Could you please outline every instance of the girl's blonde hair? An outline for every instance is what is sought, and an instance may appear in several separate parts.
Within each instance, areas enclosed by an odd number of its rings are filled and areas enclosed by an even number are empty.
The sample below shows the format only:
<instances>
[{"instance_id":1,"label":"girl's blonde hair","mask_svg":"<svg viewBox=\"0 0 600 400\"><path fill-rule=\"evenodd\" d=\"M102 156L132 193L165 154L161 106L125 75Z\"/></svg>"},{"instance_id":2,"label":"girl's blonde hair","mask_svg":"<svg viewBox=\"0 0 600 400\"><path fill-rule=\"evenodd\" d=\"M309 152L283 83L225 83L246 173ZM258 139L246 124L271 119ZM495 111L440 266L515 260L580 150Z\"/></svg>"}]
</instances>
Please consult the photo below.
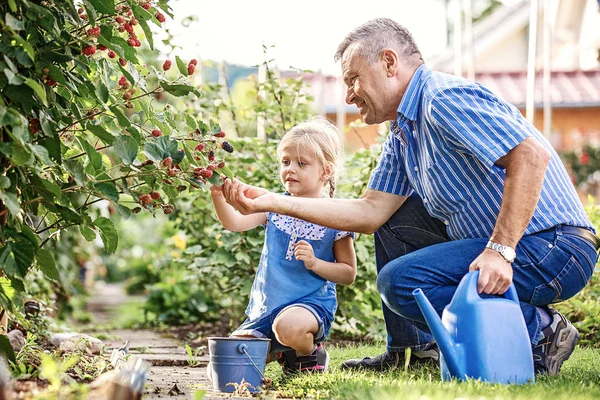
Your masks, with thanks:
<instances>
[{"instance_id":1,"label":"girl's blonde hair","mask_svg":"<svg viewBox=\"0 0 600 400\"><path fill-rule=\"evenodd\" d=\"M281 140L277 148L277 154L279 158L284 149L294 146L299 150L312 152L320 163L323 170L330 168L331 174L323 185L329 184L329 196L334 197L336 185L336 177L340 172L342 165L342 139L337 127L325 118L320 116L316 116L295 126L287 132Z\"/></svg>"}]
</instances>

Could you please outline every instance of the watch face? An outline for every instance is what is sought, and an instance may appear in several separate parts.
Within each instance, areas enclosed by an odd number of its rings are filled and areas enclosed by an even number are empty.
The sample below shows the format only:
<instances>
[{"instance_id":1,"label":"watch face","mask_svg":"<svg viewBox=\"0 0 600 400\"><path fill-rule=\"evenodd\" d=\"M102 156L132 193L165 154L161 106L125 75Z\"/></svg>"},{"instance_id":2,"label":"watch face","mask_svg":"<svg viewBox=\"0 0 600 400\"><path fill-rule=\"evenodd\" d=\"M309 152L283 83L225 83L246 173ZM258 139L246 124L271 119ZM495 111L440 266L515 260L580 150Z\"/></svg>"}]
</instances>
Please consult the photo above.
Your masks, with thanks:
<instances>
[{"instance_id":1,"label":"watch face","mask_svg":"<svg viewBox=\"0 0 600 400\"><path fill-rule=\"evenodd\" d=\"M515 250L510 247L504 247L501 254L508 262L513 262L516 257L516 253Z\"/></svg>"}]
</instances>

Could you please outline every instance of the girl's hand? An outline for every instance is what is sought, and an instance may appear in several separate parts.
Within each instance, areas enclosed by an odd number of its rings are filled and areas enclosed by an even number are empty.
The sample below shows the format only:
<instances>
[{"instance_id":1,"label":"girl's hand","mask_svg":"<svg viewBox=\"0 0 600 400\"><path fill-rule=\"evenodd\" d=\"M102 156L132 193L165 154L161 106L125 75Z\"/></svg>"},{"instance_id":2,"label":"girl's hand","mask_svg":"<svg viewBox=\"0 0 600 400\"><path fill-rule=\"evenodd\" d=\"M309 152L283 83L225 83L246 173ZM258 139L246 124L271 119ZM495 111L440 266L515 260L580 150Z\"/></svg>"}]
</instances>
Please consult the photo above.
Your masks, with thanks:
<instances>
[{"instance_id":1,"label":"girl's hand","mask_svg":"<svg viewBox=\"0 0 600 400\"><path fill-rule=\"evenodd\" d=\"M296 260L300 260L304 262L306 268L310 270L316 265L317 260L314 254L313 248L307 241L302 240L297 242L294 246L294 253Z\"/></svg>"}]
</instances>

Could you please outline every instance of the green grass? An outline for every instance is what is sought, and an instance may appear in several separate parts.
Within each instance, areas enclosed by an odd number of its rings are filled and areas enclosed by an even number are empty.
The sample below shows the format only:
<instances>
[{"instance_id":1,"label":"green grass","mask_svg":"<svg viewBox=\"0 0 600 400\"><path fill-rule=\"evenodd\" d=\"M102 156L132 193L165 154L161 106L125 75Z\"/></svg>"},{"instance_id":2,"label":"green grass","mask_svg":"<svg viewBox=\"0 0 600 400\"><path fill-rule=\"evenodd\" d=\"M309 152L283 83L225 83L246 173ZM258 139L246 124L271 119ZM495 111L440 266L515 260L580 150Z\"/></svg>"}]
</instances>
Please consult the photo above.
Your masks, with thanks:
<instances>
[{"instance_id":1,"label":"green grass","mask_svg":"<svg viewBox=\"0 0 600 400\"><path fill-rule=\"evenodd\" d=\"M271 390L263 394L265 398L282 397L323 399L397 400L430 400L455 399L468 400L559 400L600 399L600 350L577 348L569 360L565 363L559 376L555 377L537 377L535 384L517 386L513 385L493 385L477 381L457 382L441 382L439 369L435 367L412 367L381 373L363 371L357 372L341 371L338 366L346 359L377 355L384 350L384 346L362 346L343 348L328 348L331 357L330 371L322 375L298 376L286 378L282 377L280 367L274 362L267 366L266 375L274 380Z\"/></svg>"}]
</instances>

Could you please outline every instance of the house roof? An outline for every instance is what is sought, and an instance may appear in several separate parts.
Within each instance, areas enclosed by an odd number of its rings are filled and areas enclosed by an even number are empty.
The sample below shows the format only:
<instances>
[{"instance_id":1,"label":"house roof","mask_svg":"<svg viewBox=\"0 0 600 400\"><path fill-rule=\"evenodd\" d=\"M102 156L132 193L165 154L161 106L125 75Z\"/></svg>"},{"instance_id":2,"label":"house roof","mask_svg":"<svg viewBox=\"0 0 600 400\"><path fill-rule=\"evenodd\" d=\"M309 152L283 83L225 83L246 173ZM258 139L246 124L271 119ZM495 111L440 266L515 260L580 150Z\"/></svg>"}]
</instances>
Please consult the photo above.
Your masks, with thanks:
<instances>
[{"instance_id":1,"label":"house roof","mask_svg":"<svg viewBox=\"0 0 600 400\"><path fill-rule=\"evenodd\" d=\"M550 91L552 107L557 108L592 107L600 107L600 70L594 70L584 71L578 70L576 71L555 71L551 73ZM525 106L526 100L527 74L524 70L520 72L500 72L478 73L475 80L488 88L505 100L520 108ZM543 88L542 73L540 72L536 75L535 92L535 106L541 108L543 104Z\"/></svg>"}]
</instances>

